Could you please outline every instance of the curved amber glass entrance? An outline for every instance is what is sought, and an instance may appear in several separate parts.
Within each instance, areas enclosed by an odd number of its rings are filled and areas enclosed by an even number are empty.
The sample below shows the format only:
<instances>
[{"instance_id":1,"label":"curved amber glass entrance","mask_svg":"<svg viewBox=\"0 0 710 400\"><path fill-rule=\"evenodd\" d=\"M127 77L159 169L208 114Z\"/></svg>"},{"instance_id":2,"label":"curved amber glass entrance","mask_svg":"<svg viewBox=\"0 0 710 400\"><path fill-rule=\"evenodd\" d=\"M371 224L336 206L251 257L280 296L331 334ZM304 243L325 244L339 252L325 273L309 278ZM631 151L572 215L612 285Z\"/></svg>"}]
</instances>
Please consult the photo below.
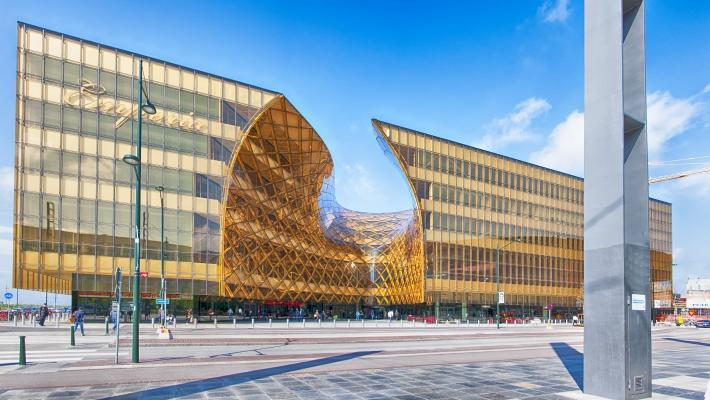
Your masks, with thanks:
<instances>
[{"instance_id":1,"label":"curved amber glass entrance","mask_svg":"<svg viewBox=\"0 0 710 400\"><path fill-rule=\"evenodd\" d=\"M251 121L229 165L222 216L222 238L220 266L223 277L222 291L225 296L253 300L281 300L311 302L376 304L411 304L423 302L423 231L416 200L412 210L390 213L362 213L343 208L335 200L332 174L333 162L328 149L318 134L285 97L279 96L266 105Z\"/></svg>"}]
</instances>

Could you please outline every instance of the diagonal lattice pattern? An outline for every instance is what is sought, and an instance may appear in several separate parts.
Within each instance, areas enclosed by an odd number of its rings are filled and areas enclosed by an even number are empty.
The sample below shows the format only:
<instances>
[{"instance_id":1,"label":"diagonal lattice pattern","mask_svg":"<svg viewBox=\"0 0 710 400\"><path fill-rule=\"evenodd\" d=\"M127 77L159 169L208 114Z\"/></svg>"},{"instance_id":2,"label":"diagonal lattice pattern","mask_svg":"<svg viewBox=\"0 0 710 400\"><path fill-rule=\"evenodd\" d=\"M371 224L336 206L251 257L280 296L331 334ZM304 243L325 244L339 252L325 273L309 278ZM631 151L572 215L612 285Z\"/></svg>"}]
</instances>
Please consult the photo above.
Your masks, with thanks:
<instances>
[{"instance_id":1,"label":"diagonal lattice pattern","mask_svg":"<svg viewBox=\"0 0 710 400\"><path fill-rule=\"evenodd\" d=\"M423 302L423 234L420 216L415 202L415 209L394 213L363 213L344 209L335 200L332 175L333 161L327 148L318 134L285 97L279 96L266 105L251 121L230 163L226 182L222 226L222 247L220 266L223 276L223 296L255 300L282 300L311 302L377 304L413 304Z\"/></svg>"}]
</instances>

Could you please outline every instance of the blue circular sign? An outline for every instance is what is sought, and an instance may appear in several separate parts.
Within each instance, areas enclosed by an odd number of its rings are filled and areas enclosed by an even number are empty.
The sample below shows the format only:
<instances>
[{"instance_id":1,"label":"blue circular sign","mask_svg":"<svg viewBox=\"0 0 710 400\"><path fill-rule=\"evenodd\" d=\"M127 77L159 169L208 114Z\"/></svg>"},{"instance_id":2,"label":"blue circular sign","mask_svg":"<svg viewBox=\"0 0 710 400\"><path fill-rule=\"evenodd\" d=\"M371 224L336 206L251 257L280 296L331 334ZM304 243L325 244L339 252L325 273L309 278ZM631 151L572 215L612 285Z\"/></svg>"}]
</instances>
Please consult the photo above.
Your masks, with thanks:
<instances>
[{"instance_id":1,"label":"blue circular sign","mask_svg":"<svg viewBox=\"0 0 710 400\"><path fill-rule=\"evenodd\" d=\"M9 292L7 292L4 294L4 298L8 300L12 299L13 298L13 294Z\"/></svg>"}]
</instances>

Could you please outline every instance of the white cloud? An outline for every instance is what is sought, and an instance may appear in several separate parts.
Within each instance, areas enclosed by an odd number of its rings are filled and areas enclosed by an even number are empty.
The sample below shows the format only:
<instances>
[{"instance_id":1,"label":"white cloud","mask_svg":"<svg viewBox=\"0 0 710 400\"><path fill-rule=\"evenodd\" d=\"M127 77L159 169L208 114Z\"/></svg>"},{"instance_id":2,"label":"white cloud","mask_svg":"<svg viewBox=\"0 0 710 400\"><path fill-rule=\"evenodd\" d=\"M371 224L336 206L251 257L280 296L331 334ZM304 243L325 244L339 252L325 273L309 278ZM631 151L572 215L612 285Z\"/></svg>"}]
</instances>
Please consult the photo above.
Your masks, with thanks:
<instances>
[{"instance_id":1,"label":"white cloud","mask_svg":"<svg viewBox=\"0 0 710 400\"><path fill-rule=\"evenodd\" d=\"M697 96L692 96L688 98L675 98L668 92L655 91L648 96L648 132L649 154L652 158L656 157L662 153L667 142L678 135L683 133L689 129L700 114L704 104L699 100Z\"/></svg>"},{"instance_id":2,"label":"white cloud","mask_svg":"<svg viewBox=\"0 0 710 400\"><path fill-rule=\"evenodd\" d=\"M13 233L13 230L11 226L0 226L0 234Z\"/></svg>"},{"instance_id":3,"label":"white cloud","mask_svg":"<svg viewBox=\"0 0 710 400\"><path fill-rule=\"evenodd\" d=\"M710 173L703 173L701 174L693 175L671 182L672 187L668 189L672 192L680 192L696 199L705 198L710 198Z\"/></svg>"},{"instance_id":4,"label":"white cloud","mask_svg":"<svg viewBox=\"0 0 710 400\"><path fill-rule=\"evenodd\" d=\"M562 23L566 21L570 15L569 0L558 0L554 1L546 0L538 9L538 14L544 22L552 23L556 22L560 22Z\"/></svg>"},{"instance_id":5,"label":"white cloud","mask_svg":"<svg viewBox=\"0 0 710 400\"><path fill-rule=\"evenodd\" d=\"M345 164L344 169L345 175L342 181L336 181L336 188L340 189L341 188L350 196L354 196L357 198L365 198L375 193L375 185L368 169L367 169L362 165L358 163L354 164Z\"/></svg>"},{"instance_id":6,"label":"white cloud","mask_svg":"<svg viewBox=\"0 0 710 400\"><path fill-rule=\"evenodd\" d=\"M9 239L0 239L0 256L12 256L13 250L13 240Z\"/></svg>"},{"instance_id":7,"label":"white cloud","mask_svg":"<svg viewBox=\"0 0 710 400\"><path fill-rule=\"evenodd\" d=\"M673 260L676 262L680 261L682 258L684 254L684 249L679 247L677 247L673 249Z\"/></svg>"},{"instance_id":8,"label":"white cloud","mask_svg":"<svg viewBox=\"0 0 710 400\"><path fill-rule=\"evenodd\" d=\"M578 175L583 175L584 163L584 113L575 110L562 122L555 127L549 136L547 145L539 151L532 153L530 158L532 162L538 164L554 169Z\"/></svg>"},{"instance_id":9,"label":"white cloud","mask_svg":"<svg viewBox=\"0 0 710 400\"><path fill-rule=\"evenodd\" d=\"M501 118L497 118L490 122L486 127L487 132L481 140L475 146L485 149L499 148L509 144L529 141L535 138L535 135L531 132L530 127L532 121L546 112L551 108L550 104L544 99L532 97L521 102L516 105L514 111Z\"/></svg>"},{"instance_id":10,"label":"white cloud","mask_svg":"<svg viewBox=\"0 0 710 400\"><path fill-rule=\"evenodd\" d=\"M700 99L703 94L710 92L710 84L698 94L685 98L676 98L666 91L658 91L651 93L648 97L648 108L647 113L648 127L649 158L654 159L663 154L666 145L669 141L687 131L700 119L707 105ZM575 110L563 121L556 126L548 137L546 145L540 150L531 154L530 158L532 162L551 168L575 174L582 175L584 166L584 113ZM691 184L707 183L708 176L699 175L687 178L684 183ZM700 192L710 194L710 186L705 186Z\"/></svg>"},{"instance_id":11,"label":"white cloud","mask_svg":"<svg viewBox=\"0 0 710 400\"><path fill-rule=\"evenodd\" d=\"M0 189L14 191L14 167L0 167Z\"/></svg>"}]
</instances>

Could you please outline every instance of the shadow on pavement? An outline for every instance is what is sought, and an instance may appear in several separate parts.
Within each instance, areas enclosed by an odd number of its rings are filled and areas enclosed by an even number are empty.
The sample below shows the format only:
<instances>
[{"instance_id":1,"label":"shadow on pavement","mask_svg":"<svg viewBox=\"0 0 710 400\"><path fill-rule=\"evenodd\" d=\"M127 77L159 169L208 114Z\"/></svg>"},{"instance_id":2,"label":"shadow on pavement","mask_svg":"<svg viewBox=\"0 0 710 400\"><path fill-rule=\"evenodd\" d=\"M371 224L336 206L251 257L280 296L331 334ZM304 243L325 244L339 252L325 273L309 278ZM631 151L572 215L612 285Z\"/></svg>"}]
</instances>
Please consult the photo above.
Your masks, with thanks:
<instances>
[{"instance_id":1,"label":"shadow on pavement","mask_svg":"<svg viewBox=\"0 0 710 400\"><path fill-rule=\"evenodd\" d=\"M361 351L291 364L238 373L229 375L193 381L115 396L107 397L104 399L117 399L121 400L136 399L165 399L194 394L240 384L259 379L338 362L345 361L380 352L378 351Z\"/></svg>"},{"instance_id":2,"label":"shadow on pavement","mask_svg":"<svg viewBox=\"0 0 710 400\"><path fill-rule=\"evenodd\" d=\"M559 342L554 342L550 344L557 356L563 364L572 378L573 378L579 389L583 391L583 362L584 358L583 353L581 353L567 344Z\"/></svg>"},{"instance_id":3,"label":"shadow on pavement","mask_svg":"<svg viewBox=\"0 0 710 400\"><path fill-rule=\"evenodd\" d=\"M688 340L673 338L668 337L664 337L663 339L682 343L689 344L704 346L710 346L710 343Z\"/></svg>"}]
</instances>

